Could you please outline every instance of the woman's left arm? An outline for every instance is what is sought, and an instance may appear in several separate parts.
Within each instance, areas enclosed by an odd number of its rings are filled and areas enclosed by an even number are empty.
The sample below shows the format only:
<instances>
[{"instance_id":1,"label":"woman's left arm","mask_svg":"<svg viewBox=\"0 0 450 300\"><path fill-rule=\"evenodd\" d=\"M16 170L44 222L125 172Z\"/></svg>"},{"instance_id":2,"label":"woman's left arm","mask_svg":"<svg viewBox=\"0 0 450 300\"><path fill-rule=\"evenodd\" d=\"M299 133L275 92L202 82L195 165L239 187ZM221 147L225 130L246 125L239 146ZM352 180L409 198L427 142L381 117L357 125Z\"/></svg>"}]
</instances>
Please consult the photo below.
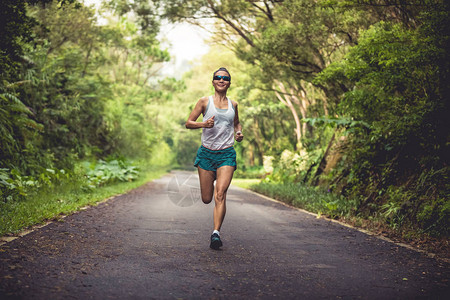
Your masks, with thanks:
<instances>
[{"instance_id":1,"label":"woman's left arm","mask_svg":"<svg viewBox=\"0 0 450 300\"><path fill-rule=\"evenodd\" d=\"M235 134L236 132L235 138L237 142L241 142L242 141L244 137L242 133L242 126L240 123L238 113L238 105L235 101L233 104L235 109L234 128Z\"/></svg>"}]
</instances>

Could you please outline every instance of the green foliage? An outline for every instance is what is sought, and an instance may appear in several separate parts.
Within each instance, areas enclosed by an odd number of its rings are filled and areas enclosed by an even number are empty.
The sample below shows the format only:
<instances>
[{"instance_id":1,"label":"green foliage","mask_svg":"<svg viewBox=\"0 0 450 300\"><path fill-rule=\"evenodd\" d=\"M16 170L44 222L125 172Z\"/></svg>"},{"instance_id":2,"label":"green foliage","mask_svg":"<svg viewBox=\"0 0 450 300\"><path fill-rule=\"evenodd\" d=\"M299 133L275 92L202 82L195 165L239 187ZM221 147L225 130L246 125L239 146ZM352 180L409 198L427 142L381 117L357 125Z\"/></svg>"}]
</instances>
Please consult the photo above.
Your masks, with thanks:
<instances>
[{"instance_id":1,"label":"green foliage","mask_svg":"<svg viewBox=\"0 0 450 300\"><path fill-rule=\"evenodd\" d=\"M196 154L200 144L201 139L200 132L190 131L186 131L179 135L177 142L177 147L175 148L176 154L176 161L178 165L183 166L193 166ZM181 123L180 126L184 126Z\"/></svg>"},{"instance_id":2,"label":"green foliage","mask_svg":"<svg viewBox=\"0 0 450 300\"><path fill-rule=\"evenodd\" d=\"M388 187L384 195L385 203L380 208L381 215L389 225L398 230L405 230L405 228L416 228L420 232L435 236L447 236L450 216L448 196L450 193L450 186L448 182L449 173L446 167L438 170L431 170L422 172L415 181L411 181L410 185L405 185L398 187L392 185Z\"/></svg>"},{"instance_id":3,"label":"green foliage","mask_svg":"<svg viewBox=\"0 0 450 300\"><path fill-rule=\"evenodd\" d=\"M87 183L87 188L94 188L108 184L119 182L124 182L136 180L139 174L139 170L138 167L129 164L123 160L119 159L115 159L108 162L101 160L95 163L85 163Z\"/></svg>"},{"instance_id":4,"label":"green foliage","mask_svg":"<svg viewBox=\"0 0 450 300\"><path fill-rule=\"evenodd\" d=\"M85 178L85 180L78 180L79 188L89 190L97 187L120 182L124 182L136 180L139 175L139 168L122 159L114 159L109 161L100 160L94 163L86 162L82 163L83 167L81 171L74 172L69 170L61 169L44 169L39 173L34 176L23 175L16 169L9 170L5 168L0 168L0 199L4 202L24 201L28 197L37 193L41 190L50 191L66 181L75 178Z\"/></svg>"},{"instance_id":5,"label":"green foliage","mask_svg":"<svg viewBox=\"0 0 450 300\"><path fill-rule=\"evenodd\" d=\"M68 179L69 173L63 169L44 169L36 176L29 176L23 175L16 169L9 170L5 168L0 168L0 199L4 202L23 200L26 197L44 187L47 188L53 188L64 180Z\"/></svg>"},{"instance_id":6,"label":"green foliage","mask_svg":"<svg viewBox=\"0 0 450 300\"><path fill-rule=\"evenodd\" d=\"M4 80L13 81L17 79L18 71L22 62L23 48L23 42L29 42L32 38L32 28L35 24L35 20L27 15L26 4L29 1L23 0L5 0L1 2L0 19L0 81L3 82ZM32 1L35 2L48 2L44 0L42 1Z\"/></svg>"},{"instance_id":7,"label":"green foliage","mask_svg":"<svg viewBox=\"0 0 450 300\"><path fill-rule=\"evenodd\" d=\"M363 121L357 121L347 118L332 118L321 117L317 118L304 118L303 121L310 124L310 125L314 127L315 126L319 127L320 126L330 126L336 128L345 128L347 133L353 128L357 127L361 128L370 128L369 124Z\"/></svg>"},{"instance_id":8,"label":"green foliage","mask_svg":"<svg viewBox=\"0 0 450 300\"><path fill-rule=\"evenodd\" d=\"M157 24L141 24L140 29L124 15L119 17L109 14L107 25L98 25L94 10L74 1L31 1L26 7L23 0L7 4L7 9L1 13L11 14L3 20L7 26L1 29L11 33L9 42L2 37L0 48L9 58L5 60L11 73L3 73L0 85L0 127L1 155L0 168L7 169L2 176L10 180L1 187L2 198L17 199L29 196L31 192L46 185L45 170L73 169L79 159L104 158L110 155L124 155L135 159L151 157L153 149L163 140L157 135L161 127L158 123L158 110L151 103L161 104L171 100L172 87L181 85L168 79L159 84L154 78L155 74L154 65L169 59L167 51L160 49L156 38ZM101 184L127 174L118 175L115 171L104 166L107 179L98 177L95 182Z\"/></svg>"},{"instance_id":9,"label":"green foliage","mask_svg":"<svg viewBox=\"0 0 450 300\"><path fill-rule=\"evenodd\" d=\"M159 1L137 0L129 1L131 0L103 0L103 6L109 8L116 14L120 16L128 16L133 15L135 19L135 22L139 25L138 29L142 32L144 37L152 39L154 43L154 41L159 29L160 4Z\"/></svg>"},{"instance_id":10,"label":"green foliage","mask_svg":"<svg viewBox=\"0 0 450 300\"><path fill-rule=\"evenodd\" d=\"M347 195L365 195L366 199L360 208L361 212L371 215L378 211L387 222L396 228L408 224L436 235L447 235L447 224L443 220L449 217L446 208L448 204L447 196L438 191L438 187L443 188L448 172L448 147L447 143L449 123L445 113L449 111L447 98L449 65L448 56L448 13L438 10L423 13L419 20L425 25L416 29L407 28L401 24L381 22L362 33L358 44L350 50L344 59L333 64L316 78L317 82L333 82L340 81L353 87L344 96L337 110L348 119L354 120L366 126L353 128L347 147L347 159L343 167L349 169ZM386 199L380 207L370 205L377 200ZM428 178L426 185L423 178Z\"/></svg>"},{"instance_id":11,"label":"green foliage","mask_svg":"<svg viewBox=\"0 0 450 300\"><path fill-rule=\"evenodd\" d=\"M324 150L320 147L316 147L310 150L302 149L299 151L293 152L289 150L284 150L279 157L270 157L272 158L268 168L271 170L266 170L265 182L280 183L286 183L309 182L313 177L312 175L315 173L324 154Z\"/></svg>"},{"instance_id":12,"label":"green foliage","mask_svg":"<svg viewBox=\"0 0 450 300\"><path fill-rule=\"evenodd\" d=\"M403 223L405 219L405 211L401 209L406 205L411 201L411 193L405 192L402 188L398 188L394 186L391 186L387 189L386 194L387 201L385 204L381 205L379 209L381 214L381 217L384 218L387 224L396 229L398 229Z\"/></svg>"},{"instance_id":13,"label":"green foliage","mask_svg":"<svg viewBox=\"0 0 450 300\"><path fill-rule=\"evenodd\" d=\"M2 159L0 162L0 167L9 167L13 166L14 162L18 161L20 157L20 150L29 147L27 143L28 139L36 132L42 131L43 127L31 118L32 114L31 110L17 97L18 95L9 87L12 85L8 85L8 90L5 86L5 91L0 94L0 102L1 106L0 111L0 143L2 146L0 149L0 155Z\"/></svg>"}]
</instances>

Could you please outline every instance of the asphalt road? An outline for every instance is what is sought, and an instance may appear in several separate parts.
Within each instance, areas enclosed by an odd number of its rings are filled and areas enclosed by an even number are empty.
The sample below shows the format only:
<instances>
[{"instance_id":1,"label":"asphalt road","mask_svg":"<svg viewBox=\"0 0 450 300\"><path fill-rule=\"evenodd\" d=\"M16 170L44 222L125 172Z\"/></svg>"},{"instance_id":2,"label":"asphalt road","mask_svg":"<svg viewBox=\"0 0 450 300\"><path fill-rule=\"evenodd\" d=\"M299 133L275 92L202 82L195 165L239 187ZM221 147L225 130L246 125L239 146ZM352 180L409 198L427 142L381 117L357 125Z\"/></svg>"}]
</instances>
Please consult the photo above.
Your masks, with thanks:
<instances>
[{"instance_id":1,"label":"asphalt road","mask_svg":"<svg viewBox=\"0 0 450 300\"><path fill-rule=\"evenodd\" d=\"M449 265L416 252L338 224L265 199L257 195L238 188L230 188L227 201L227 213L221 234L224 245L220 252L209 249L209 240L212 229L212 215L213 203L205 205L199 200L198 177L194 173L176 172L109 201L67 217L0 247L0 299L168 299L177 298L200 299L241 299L246 298L279 299L449 299Z\"/></svg>"}]
</instances>

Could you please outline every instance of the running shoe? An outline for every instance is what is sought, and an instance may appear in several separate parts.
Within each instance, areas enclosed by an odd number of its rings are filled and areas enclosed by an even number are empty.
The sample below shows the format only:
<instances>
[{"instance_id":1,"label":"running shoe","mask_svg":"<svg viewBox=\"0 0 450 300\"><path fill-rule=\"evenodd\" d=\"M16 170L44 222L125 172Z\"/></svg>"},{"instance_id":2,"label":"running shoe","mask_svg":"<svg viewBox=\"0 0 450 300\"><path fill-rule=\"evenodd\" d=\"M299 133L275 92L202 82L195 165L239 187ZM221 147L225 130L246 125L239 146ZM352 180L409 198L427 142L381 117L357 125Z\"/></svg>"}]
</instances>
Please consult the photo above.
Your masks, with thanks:
<instances>
[{"instance_id":1,"label":"running shoe","mask_svg":"<svg viewBox=\"0 0 450 300\"><path fill-rule=\"evenodd\" d=\"M215 250L219 250L219 248L223 245L221 239L220 241L220 236L216 233L215 233L211 235L211 239L210 248L214 249Z\"/></svg>"}]
</instances>

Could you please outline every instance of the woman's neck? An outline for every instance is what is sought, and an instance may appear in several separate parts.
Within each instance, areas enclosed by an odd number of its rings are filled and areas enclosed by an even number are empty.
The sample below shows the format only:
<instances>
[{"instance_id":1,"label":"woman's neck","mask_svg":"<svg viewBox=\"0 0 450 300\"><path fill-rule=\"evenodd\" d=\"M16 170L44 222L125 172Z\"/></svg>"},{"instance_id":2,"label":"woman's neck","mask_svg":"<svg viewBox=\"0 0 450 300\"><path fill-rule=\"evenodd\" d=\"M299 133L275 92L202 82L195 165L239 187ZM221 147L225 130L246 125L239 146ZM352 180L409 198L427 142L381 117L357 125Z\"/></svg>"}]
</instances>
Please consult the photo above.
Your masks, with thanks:
<instances>
[{"instance_id":1,"label":"woman's neck","mask_svg":"<svg viewBox=\"0 0 450 300\"><path fill-rule=\"evenodd\" d=\"M215 100L220 102L225 101L227 101L226 92L225 93L221 93L216 91L214 97Z\"/></svg>"}]
</instances>

